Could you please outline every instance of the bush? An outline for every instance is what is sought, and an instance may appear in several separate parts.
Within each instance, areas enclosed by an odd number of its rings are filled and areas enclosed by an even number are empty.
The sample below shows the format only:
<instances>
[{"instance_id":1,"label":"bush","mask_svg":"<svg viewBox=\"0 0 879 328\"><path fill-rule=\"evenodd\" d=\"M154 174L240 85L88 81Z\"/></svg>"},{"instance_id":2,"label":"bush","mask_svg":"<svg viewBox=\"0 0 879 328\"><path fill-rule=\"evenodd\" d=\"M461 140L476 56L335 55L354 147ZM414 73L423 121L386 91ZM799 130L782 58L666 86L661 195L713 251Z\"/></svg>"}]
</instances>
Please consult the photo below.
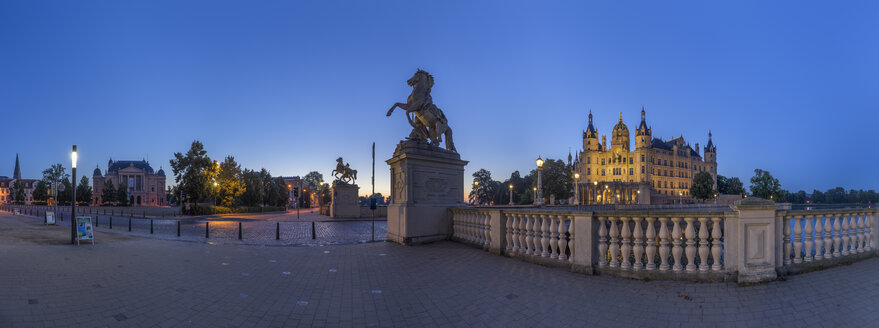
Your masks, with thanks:
<instances>
[{"instance_id":1,"label":"bush","mask_svg":"<svg viewBox=\"0 0 879 328\"><path fill-rule=\"evenodd\" d=\"M251 207L229 207L205 205L197 205L191 208L184 214L193 215L207 215L222 214L245 213L253 213L270 212L285 211L286 207L275 207L271 206L261 207L257 206Z\"/></svg>"}]
</instances>

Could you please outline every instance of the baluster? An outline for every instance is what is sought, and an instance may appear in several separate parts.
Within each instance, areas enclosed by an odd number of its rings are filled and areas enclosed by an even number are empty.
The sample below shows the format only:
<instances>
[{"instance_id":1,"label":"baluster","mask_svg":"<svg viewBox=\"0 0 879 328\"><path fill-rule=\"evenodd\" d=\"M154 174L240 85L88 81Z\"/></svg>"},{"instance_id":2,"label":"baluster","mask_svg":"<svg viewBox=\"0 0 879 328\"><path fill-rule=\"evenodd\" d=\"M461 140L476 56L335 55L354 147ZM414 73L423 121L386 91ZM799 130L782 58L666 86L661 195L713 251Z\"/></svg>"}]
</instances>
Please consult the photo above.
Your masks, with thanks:
<instances>
[{"instance_id":1,"label":"baluster","mask_svg":"<svg viewBox=\"0 0 879 328\"><path fill-rule=\"evenodd\" d=\"M858 253L863 253L865 250L865 227L866 216L865 213L858 213L859 218L858 227Z\"/></svg>"},{"instance_id":2,"label":"baluster","mask_svg":"<svg viewBox=\"0 0 879 328\"><path fill-rule=\"evenodd\" d=\"M481 247L482 243L481 226L479 222L481 218L481 214L477 212L472 214L470 222L471 222L471 233L474 244L480 245Z\"/></svg>"},{"instance_id":3,"label":"baluster","mask_svg":"<svg viewBox=\"0 0 879 328\"><path fill-rule=\"evenodd\" d=\"M534 245L533 238L533 232L532 230L533 226L532 221L533 215L526 215L525 234L526 234L525 243L526 246L525 251L525 255L533 255L532 250Z\"/></svg>"},{"instance_id":4,"label":"baluster","mask_svg":"<svg viewBox=\"0 0 879 328\"><path fill-rule=\"evenodd\" d=\"M549 217L550 223L550 230L551 238L549 243L550 249L550 259L557 259L558 257L559 230L558 221L558 216L553 215Z\"/></svg>"},{"instance_id":5,"label":"baluster","mask_svg":"<svg viewBox=\"0 0 879 328\"><path fill-rule=\"evenodd\" d=\"M568 229L567 230L566 217L564 216L559 216L559 223L557 227L558 235L558 259L564 261L568 259L566 252L568 243L566 234ZM573 217L571 217L571 222L573 222Z\"/></svg>"},{"instance_id":6,"label":"baluster","mask_svg":"<svg viewBox=\"0 0 879 328\"><path fill-rule=\"evenodd\" d=\"M470 214L469 210L468 212L462 214L461 223L461 238L465 241L469 242L470 241L469 234L469 226L468 222Z\"/></svg>"},{"instance_id":7,"label":"baluster","mask_svg":"<svg viewBox=\"0 0 879 328\"><path fill-rule=\"evenodd\" d=\"M464 218L464 225L465 233L464 231L465 240L470 243L474 243L473 236L473 231L472 222L473 214L472 212L468 212Z\"/></svg>"},{"instance_id":8,"label":"baluster","mask_svg":"<svg viewBox=\"0 0 879 328\"><path fill-rule=\"evenodd\" d=\"M791 226L790 222L791 216L782 216L783 228L783 263L786 265L790 265L792 261L791 260L791 250L792 246L791 241Z\"/></svg>"},{"instance_id":9,"label":"baluster","mask_svg":"<svg viewBox=\"0 0 879 328\"><path fill-rule=\"evenodd\" d=\"M619 218L615 217L609 217L610 223L611 224L610 233L611 240L610 241L610 267L615 268L620 266L619 256L620 250L620 236L619 229L617 225Z\"/></svg>"},{"instance_id":10,"label":"baluster","mask_svg":"<svg viewBox=\"0 0 879 328\"><path fill-rule=\"evenodd\" d=\"M659 250L661 262L659 267L660 271L666 271L670 269L669 260L669 251L670 237L667 225L668 218L659 218L660 224L660 229L659 233L660 239L660 246Z\"/></svg>"},{"instance_id":11,"label":"baluster","mask_svg":"<svg viewBox=\"0 0 879 328\"><path fill-rule=\"evenodd\" d=\"M865 251L872 251L873 245L872 228L872 224L874 216L872 213L865 213Z\"/></svg>"},{"instance_id":12,"label":"baluster","mask_svg":"<svg viewBox=\"0 0 879 328\"><path fill-rule=\"evenodd\" d=\"M548 223L549 215L541 215L541 225L542 237L540 243L541 248L540 257L550 257L550 238L551 240L550 224Z\"/></svg>"},{"instance_id":13,"label":"baluster","mask_svg":"<svg viewBox=\"0 0 879 328\"><path fill-rule=\"evenodd\" d=\"M850 254L853 255L857 254L859 246L858 241L858 222L857 224L859 218L857 213L850 213L851 220L850 227L850 241L851 245Z\"/></svg>"},{"instance_id":14,"label":"baluster","mask_svg":"<svg viewBox=\"0 0 879 328\"><path fill-rule=\"evenodd\" d=\"M695 271L698 267L695 265L696 247L696 243L695 239L696 235L695 230L694 223L696 219L691 217L688 217L684 219L687 225L685 231L686 243L685 252L687 259L686 271L691 272Z\"/></svg>"},{"instance_id":15,"label":"baluster","mask_svg":"<svg viewBox=\"0 0 879 328\"><path fill-rule=\"evenodd\" d=\"M518 217L519 240L518 242L519 246L518 254L524 254L527 250L527 244L526 240L527 236L527 230L524 228L526 227L527 215L525 214L519 214Z\"/></svg>"},{"instance_id":16,"label":"baluster","mask_svg":"<svg viewBox=\"0 0 879 328\"><path fill-rule=\"evenodd\" d=\"M709 263L708 259L709 253L709 243L708 238L709 236L707 223L709 218L701 217L698 218L699 224L699 231L698 235L699 239L699 245L698 253L700 262L699 269L700 272L705 272L709 271Z\"/></svg>"},{"instance_id":17,"label":"baluster","mask_svg":"<svg viewBox=\"0 0 879 328\"><path fill-rule=\"evenodd\" d=\"M833 257L832 252L833 241L832 232L833 228L832 227L832 215L824 215L824 223L823 227L824 233L823 243L824 251L823 259L829 259Z\"/></svg>"},{"instance_id":18,"label":"baluster","mask_svg":"<svg viewBox=\"0 0 879 328\"><path fill-rule=\"evenodd\" d=\"M599 250L599 268L603 268L607 266L608 238L607 240L608 232L606 227L607 217L599 217L599 242L598 246Z\"/></svg>"},{"instance_id":19,"label":"baluster","mask_svg":"<svg viewBox=\"0 0 879 328\"><path fill-rule=\"evenodd\" d=\"M651 271L656 269L655 259L657 244L654 222L656 218L650 217L646 217L645 219L647 222L646 238L647 242L646 253L647 262L646 266L646 270Z\"/></svg>"},{"instance_id":20,"label":"baluster","mask_svg":"<svg viewBox=\"0 0 879 328\"><path fill-rule=\"evenodd\" d=\"M802 240L802 234L803 230L802 229L800 219L803 217L798 215L799 216L794 216L794 222L793 220L794 228L794 256L793 263L798 264L803 262L802 253L802 249L803 245Z\"/></svg>"},{"instance_id":21,"label":"baluster","mask_svg":"<svg viewBox=\"0 0 879 328\"><path fill-rule=\"evenodd\" d=\"M842 232L841 230L842 238L841 255L846 256L850 254L849 249L849 244L850 240L849 233L849 218L847 213L843 213L841 216L842 220Z\"/></svg>"},{"instance_id":22,"label":"baluster","mask_svg":"<svg viewBox=\"0 0 879 328\"><path fill-rule=\"evenodd\" d=\"M813 230L814 232L811 216L806 215L804 217L805 233L805 237L804 262L812 262L813 260L812 250L813 244Z\"/></svg>"},{"instance_id":23,"label":"baluster","mask_svg":"<svg viewBox=\"0 0 879 328\"><path fill-rule=\"evenodd\" d=\"M681 246L683 237L682 237L680 224L681 218L672 218L673 223L672 240L673 247L672 248L672 255L674 260L673 271L680 271L684 268L681 263L681 257L683 250Z\"/></svg>"},{"instance_id":24,"label":"baluster","mask_svg":"<svg viewBox=\"0 0 879 328\"><path fill-rule=\"evenodd\" d=\"M841 257L841 248L842 238L841 240L842 226L841 228L842 215L835 215L833 227L833 242L834 244L833 257Z\"/></svg>"},{"instance_id":25,"label":"baluster","mask_svg":"<svg viewBox=\"0 0 879 328\"><path fill-rule=\"evenodd\" d=\"M711 231L712 243L711 249L712 253L713 261L711 269L714 271L720 271L722 268L721 261L722 251L721 240L723 236L722 232L721 223L721 217L714 217L710 219L713 221L713 226Z\"/></svg>"},{"instance_id":26,"label":"baluster","mask_svg":"<svg viewBox=\"0 0 879 328\"><path fill-rule=\"evenodd\" d=\"M505 253L510 254L513 250L513 242L514 238L513 229L513 214L505 213Z\"/></svg>"},{"instance_id":27,"label":"baluster","mask_svg":"<svg viewBox=\"0 0 879 328\"><path fill-rule=\"evenodd\" d=\"M622 228L621 233L622 239L621 243L622 256L621 254L622 259L621 268L625 270L630 270L632 267L630 260L632 246L631 245L632 240L631 239L632 234L629 226L629 222L631 218L627 217L621 217L622 223Z\"/></svg>"},{"instance_id":28,"label":"baluster","mask_svg":"<svg viewBox=\"0 0 879 328\"><path fill-rule=\"evenodd\" d=\"M814 231L815 232L814 237L814 260L819 261L823 259L823 252L822 247L824 247L824 241L822 237L823 226L821 221L822 217L819 215L817 216L813 215L815 228Z\"/></svg>"},{"instance_id":29,"label":"baluster","mask_svg":"<svg viewBox=\"0 0 879 328\"><path fill-rule=\"evenodd\" d=\"M483 248L487 250L490 248L491 238L491 232L490 234L491 228L491 218L488 214L483 214L484 239Z\"/></svg>"},{"instance_id":30,"label":"baluster","mask_svg":"<svg viewBox=\"0 0 879 328\"><path fill-rule=\"evenodd\" d=\"M573 263L575 254L574 251L574 244L575 240L574 231L575 219L573 215L568 216L569 221L569 225L563 223L565 233L561 233L561 240L567 239L565 246L560 245L560 259L565 260L565 255L568 262ZM565 249L569 250L571 254L568 257L565 253ZM569 235L566 239L566 234L567 232ZM589 223L591 226L591 218Z\"/></svg>"},{"instance_id":31,"label":"baluster","mask_svg":"<svg viewBox=\"0 0 879 328\"><path fill-rule=\"evenodd\" d=\"M634 263L633 268L635 271L639 271L643 268L642 257L644 250L644 234L642 229L641 222L643 218L639 217L632 217L634 226L633 228L634 246L633 250L634 252Z\"/></svg>"},{"instance_id":32,"label":"baluster","mask_svg":"<svg viewBox=\"0 0 879 328\"><path fill-rule=\"evenodd\" d=\"M453 217L453 237L458 238L460 237L459 229L460 225L459 222L461 213L459 212L453 214L452 219Z\"/></svg>"}]
</instances>

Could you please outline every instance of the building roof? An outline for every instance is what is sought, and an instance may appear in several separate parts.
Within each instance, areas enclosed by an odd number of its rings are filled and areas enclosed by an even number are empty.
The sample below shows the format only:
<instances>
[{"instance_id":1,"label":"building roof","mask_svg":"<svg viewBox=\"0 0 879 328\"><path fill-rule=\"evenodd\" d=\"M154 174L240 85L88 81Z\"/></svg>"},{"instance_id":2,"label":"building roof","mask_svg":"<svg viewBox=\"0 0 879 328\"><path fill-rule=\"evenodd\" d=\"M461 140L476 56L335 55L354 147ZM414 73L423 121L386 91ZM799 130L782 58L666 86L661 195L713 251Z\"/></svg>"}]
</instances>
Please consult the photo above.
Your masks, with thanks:
<instances>
[{"instance_id":1,"label":"building roof","mask_svg":"<svg viewBox=\"0 0 879 328\"><path fill-rule=\"evenodd\" d=\"M165 172L164 172L163 168L159 168L161 169L157 172L157 175L161 176L165 176Z\"/></svg>"},{"instance_id":2,"label":"building roof","mask_svg":"<svg viewBox=\"0 0 879 328\"><path fill-rule=\"evenodd\" d=\"M101 176L102 174L101 170L97 167L96 168L93 173L93 176Z\"/></svg>"},{"instance_id":3,"label":"building roof","mask_svg":"<svg viewBox=\"0 0 879 328\"><path fill-rule=\"evenodd\" d=\"M116 172L122 169L130 167L134 167L142 170L146 173L154 173L154 171L147 161L142 160L140 161L111 161L108 166L107 173Z\"/></svg>"},{"instance_id":4,"label":"building roof","mask_svg":"<svg viewBox=\"0 0 879 328\"><path fill-rule=\"evenodd\" d=\"M21 172L19 162L19 157L17 153L16 155L15 166L13 176L14 179L21 179Z\"/></svg>"},{"instance_id":5,"label":"building roof","mask_svg":"<svg viewBox=\"0 0 879 328\"><path fill-rule=\"evenodd\" d=\"M652 147L655 148L672 151L675 144L679 141L683 143L683 137L679 137L666 141L664 141L659 138L654 138L652 142ZM686 144L686 148L690 151L690 156L693 157L703 158L690 146Z\"/></svg>"}]
</instances>

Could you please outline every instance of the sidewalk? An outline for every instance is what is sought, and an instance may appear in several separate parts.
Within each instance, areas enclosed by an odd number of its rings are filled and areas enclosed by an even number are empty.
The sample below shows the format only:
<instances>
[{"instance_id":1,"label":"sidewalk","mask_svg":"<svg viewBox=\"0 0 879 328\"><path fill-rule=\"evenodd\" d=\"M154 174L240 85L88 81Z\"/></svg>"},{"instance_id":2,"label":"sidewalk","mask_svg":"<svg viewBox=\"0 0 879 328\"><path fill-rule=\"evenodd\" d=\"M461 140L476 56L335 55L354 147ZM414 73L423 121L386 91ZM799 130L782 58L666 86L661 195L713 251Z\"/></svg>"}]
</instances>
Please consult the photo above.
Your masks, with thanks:
<instances>
[{"instance_id":1,"label":"sidewalk","mask_svg":"<svg viewBox=\"0 0 879 328\"><path fill-rule=\"evenodd\" d=\"M587 276L498 256L453 242L442 242L413 248L386 243L315 247L271 247L186 243L130 237L96 232L96 245L69 246L69 229L42 226L32 219L3 215L0 222L0 327L287 327L296 326L514 327L725 326L734 327L797 326L874 326L879 320L879 257L850 265L789 277L788 280L743 288L730 283L703 284L668 281L645 282L606 276Z\"/></svg>"}]
</instances>

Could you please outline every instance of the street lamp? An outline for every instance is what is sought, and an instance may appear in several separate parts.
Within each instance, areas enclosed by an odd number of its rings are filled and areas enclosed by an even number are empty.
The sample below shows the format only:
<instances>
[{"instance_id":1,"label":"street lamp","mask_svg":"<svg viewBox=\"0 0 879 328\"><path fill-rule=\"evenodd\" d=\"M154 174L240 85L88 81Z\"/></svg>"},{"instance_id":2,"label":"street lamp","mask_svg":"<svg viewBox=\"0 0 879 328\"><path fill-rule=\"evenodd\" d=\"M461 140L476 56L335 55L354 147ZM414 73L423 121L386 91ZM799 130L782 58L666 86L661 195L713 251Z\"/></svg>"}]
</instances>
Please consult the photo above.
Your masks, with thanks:
<instances>
[{"instance_id":1,"label":"street lamp","mask_svg":"<svg viewBox=\"0 0 879 328\"><path fill-rule=\"evenodd\" d=\"M579 205L580 203L579 190L579 180L580 176L579 172L574 174L575 182L574 186L575 190L575 198L574 205Z\"/></svg>"},{"instance_id":2,"label":"street lamp","mask_svg":"<svg viewBox=\"0 0 879 328\"><path fill-rule=\"evenodd\" d=\"M537 187L533 187L533 203L537 204Z\"/></svg>"},{"instance_id":3,"label":"street lamp","mask_svg":"<svg viewBox=\"0 0 879 328\"><path fill-rule=\"evenodd\" d=\"M539 156L536 160L538 174L537 189L537 200L536 204L539 205L544 205L543 199L542 186L542 172L543 168L544 160Z\"/></svg>"},{"instance_id":4,"label":"street lamp","mask_svg":"<svg viewBox=\"0 0 879 328\"><path fill-rule=\"evenodd\" d=\"M509 184L508 188L509 188L510 201L509 204L511 207L513 204L513 199L512 195L513 189L513 184Z\"/></svg>"},{"instance_id":5,"label":"street lamp","mask_svg":"<svg viewBox=\"0 0 879 328\"><path fill-rule=\"evenodd\" d=\"M598 201L598 191L597 184L598 186L598 181L593 181L593 186L592 190L593 198L593 202L596 204L598 204L597 199Z\"/></svg>"},{"instance_id":6,"label":"street lamp","mask_svg":"<svg viewBox=\"0 0 879 328\"><path fill-rule=\"evenodd\" d=\"M76 169L78 156L77 151L77 146L73 144L72 149L71 157L72 161L72 184L71 196L72 194L71 203L71 244L76 244L76 184Z\"/></svg>"}]
</instances>

